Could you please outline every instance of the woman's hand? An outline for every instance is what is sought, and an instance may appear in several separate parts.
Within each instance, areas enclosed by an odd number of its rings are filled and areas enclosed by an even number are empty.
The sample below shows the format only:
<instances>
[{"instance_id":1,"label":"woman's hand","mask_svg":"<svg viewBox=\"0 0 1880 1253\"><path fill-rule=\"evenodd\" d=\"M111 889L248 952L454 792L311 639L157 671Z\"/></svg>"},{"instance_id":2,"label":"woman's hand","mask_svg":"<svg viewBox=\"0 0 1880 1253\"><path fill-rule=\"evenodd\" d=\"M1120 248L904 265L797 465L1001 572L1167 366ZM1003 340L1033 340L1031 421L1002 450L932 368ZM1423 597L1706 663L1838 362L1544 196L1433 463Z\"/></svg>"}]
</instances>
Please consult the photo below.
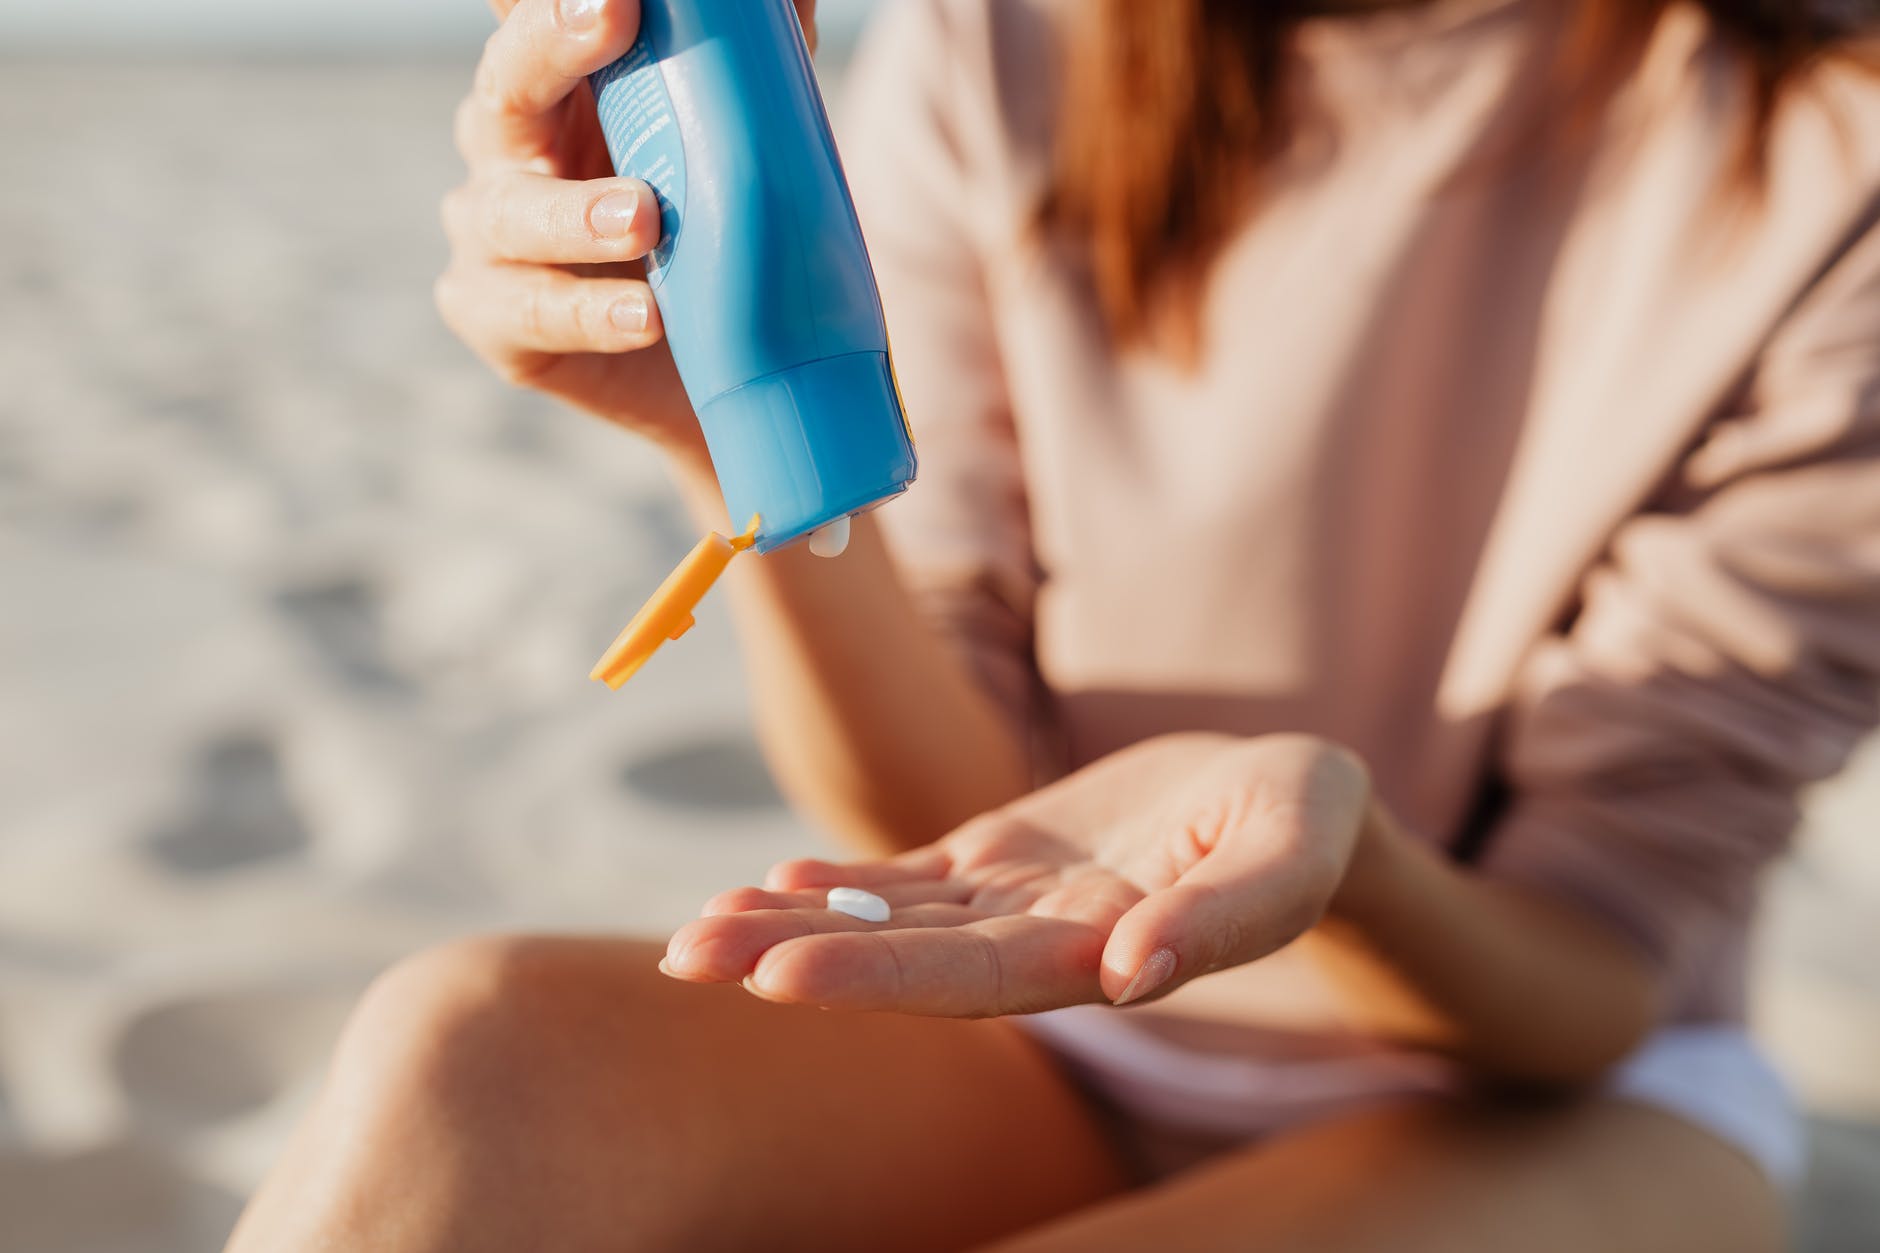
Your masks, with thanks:
<instances>
[{"instance_id":1,"label":"woman's hand","mask_svg":"<svg viewBox=\"0 0 1880 1253\"><path fill-rule=\"evenodd\" d=\"M445 322L506 380L545 391L644 434L674 451L702 454L703 441L661 334L661 324L639 260L659 243L660 211L651 189L637 180L615 177L585 77L623 55L638 34L639 0L492 0L502 23L485 48L472 91L457 109L456 141L470 169L467 182L447 195L441 207L452 259L435 287L438 306ZM797 9L814 44L814 0L799 0Z\"/></svg>"},{"instance_id":2,"label":"woman's hand","mask_svg":"<svg viewBox=\"0 0 1880 1253\"><path fill-rule=\"evenodd\" d=\"M879 862L844 865L798 860L775 867L766 888L723 893L671 940L663 969L673 977L700 982L737 981L766 999L839 1008L974 1017L1033 1012L1101 1000L1124 1004L1166 993L1189 979L1271 954L1314 926L1345 882L1373 809L1368 775L1352 754L1307 736L1236 738L1185 734L1147 741L970 823L931 846ZM889 900L891 921L875 925L823 908L829 886L861 887Z\"/></svg>"}]
</instances>

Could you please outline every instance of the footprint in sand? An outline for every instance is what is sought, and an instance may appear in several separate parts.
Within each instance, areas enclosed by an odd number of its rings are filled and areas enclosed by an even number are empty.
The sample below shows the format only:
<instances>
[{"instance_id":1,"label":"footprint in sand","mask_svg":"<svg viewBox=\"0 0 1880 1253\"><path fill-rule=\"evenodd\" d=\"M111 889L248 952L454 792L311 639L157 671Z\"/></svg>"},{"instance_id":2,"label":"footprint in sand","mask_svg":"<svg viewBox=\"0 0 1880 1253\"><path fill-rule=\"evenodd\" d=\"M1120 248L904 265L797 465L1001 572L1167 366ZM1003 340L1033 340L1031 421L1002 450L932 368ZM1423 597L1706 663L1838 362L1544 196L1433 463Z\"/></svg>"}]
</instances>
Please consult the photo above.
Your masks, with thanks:
<instances>
[{"instance_id":1,"label":"footprint in sand","mask_svg":"<svg viewBox=\"0 0 1880 1253\"><path fill-rule=\"evenodd\" d=\"M310 644L325 668L355 687L389 693L407 693L411 683L391 667L385 657L379 593L363 580L342 578L327 582L279 589L273 598L277 607Z\"/></svg>"},{"instance_id":2,"label":"footprint in sand","mask_svg":"<svg viewBox=\"0 0 1880 1253\"><path fill-rule=\"evenodd\" d=\"M309 831L284 787L277 750L270 740L254 734L236 734L207 746L196 764L190 799L183 817L151 834L147 842L148 851L167 868L184 875L205 876L290 857L307 848Z\"/></svg>"},{"instance_id":3,"label":"footprint in sand","mask_svg":"<svg viewBox=\"0 0 1880 1253\"><path fill-rule=\"evenodd\" d=\"M124 1025L113 1047L112 1064L136 1124L164 1140L224 1123L264 1107L301 1081L321 1074L358 989L333 986L307 989L258 989L202 994L147 1008Z\"/></svg>"},{"instance_id":4,"label":"footprint in sand","mask_svg":"<svg viewBox=\"0 0 1880 1253\"><path fill-rule=\"evenodd\" d=\"M633 790L653 800L678 807L701 808L724 811L750 811L780 808L784 803L754 742L735 734L715 734L661 747L627 764L621 772L622 781Z\"/></svg>"}]
</instances>

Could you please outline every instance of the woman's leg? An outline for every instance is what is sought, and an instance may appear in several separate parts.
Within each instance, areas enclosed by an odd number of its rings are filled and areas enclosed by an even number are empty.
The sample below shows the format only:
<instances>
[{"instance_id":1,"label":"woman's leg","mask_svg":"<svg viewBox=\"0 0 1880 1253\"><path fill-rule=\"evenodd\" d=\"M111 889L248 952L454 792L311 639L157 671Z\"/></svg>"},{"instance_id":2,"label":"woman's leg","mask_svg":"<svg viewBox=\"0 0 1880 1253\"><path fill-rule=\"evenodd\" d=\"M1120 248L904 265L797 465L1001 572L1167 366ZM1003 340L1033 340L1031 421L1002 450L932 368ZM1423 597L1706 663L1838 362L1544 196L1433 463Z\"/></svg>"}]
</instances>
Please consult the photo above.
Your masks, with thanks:
<instances>
[{"instance_id":1,"label":"woman's leg","mask_svg":"<svg viewBox=\"0 0 1880 1253\"><path fill-rule=\"evenodd\" d=\"M1086 1205L1122 1188L1122 1174L1095 1120L1037 1047L1008 1025L836 1013L766 1004L733 987L683 985L656 973L657 946L605 939L474 940L406 961L373 986L348 1026L318 1105L238 1226L231 1249L519 1250L945 1249L967 1247Z\"/></svg>"},{"instance_id":2,"label":"woman's leg","mask_svg":"<svg viewBox=\"0 0 1880 1253\"><path fill-rule=\"evenodd\" d=\"M1274 1253L1770 1253L1783 1247L1782 1205L1758 1168L1719 1140L1663 1112L1603 1100L1567 1109L1522 1109L1435 1102L1379 1108L1284 1136L1221 1159L1153 1188L1093 1207L994 1246L998 1253L1106 1253L1156 1248Z\"/></svg>"}]
</instances>

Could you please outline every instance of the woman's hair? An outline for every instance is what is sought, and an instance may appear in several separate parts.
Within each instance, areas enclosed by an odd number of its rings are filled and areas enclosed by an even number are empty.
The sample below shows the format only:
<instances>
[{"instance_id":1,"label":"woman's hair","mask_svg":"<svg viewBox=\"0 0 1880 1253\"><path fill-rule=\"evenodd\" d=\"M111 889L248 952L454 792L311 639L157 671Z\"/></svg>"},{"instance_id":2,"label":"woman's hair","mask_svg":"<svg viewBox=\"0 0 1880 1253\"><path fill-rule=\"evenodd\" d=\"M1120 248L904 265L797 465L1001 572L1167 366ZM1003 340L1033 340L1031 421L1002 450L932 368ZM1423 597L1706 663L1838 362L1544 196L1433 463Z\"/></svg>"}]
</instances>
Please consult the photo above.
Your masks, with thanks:
<instances>
[{"instance_id":1,"label":"woman's hair","mask_svg":"<svg viewBox=\"0 0 1880 1253\"><path fill-rule=\"evenodd\" d=\"M1197 346L1201 290L1209 261L1244 218L1260 168L1288 142L1288 119L1281 108L1288 39L1295 24L1315 11L1310 0L1086 0L1093 12L1072 31L1050 181L1040 208L1040 226L1083 250L1092 270L1100 306L1112 333L1124 344L1153 339L1190 357ZM1782 90L1809 62L1860 27L1871 0L1849 0L1838 22L1822 16L1823 0L1699 0L1715 25L1740 48L1753 102L1753 125L1744 138L1746 172L1754 173L1766 130ZM1559 43L1558 76L1578 101L1564 101L1560 113L1570 118L1598 88L1609 85L1675 0L1579 0L1567 38Z\"/></svg>"}]
</instances>

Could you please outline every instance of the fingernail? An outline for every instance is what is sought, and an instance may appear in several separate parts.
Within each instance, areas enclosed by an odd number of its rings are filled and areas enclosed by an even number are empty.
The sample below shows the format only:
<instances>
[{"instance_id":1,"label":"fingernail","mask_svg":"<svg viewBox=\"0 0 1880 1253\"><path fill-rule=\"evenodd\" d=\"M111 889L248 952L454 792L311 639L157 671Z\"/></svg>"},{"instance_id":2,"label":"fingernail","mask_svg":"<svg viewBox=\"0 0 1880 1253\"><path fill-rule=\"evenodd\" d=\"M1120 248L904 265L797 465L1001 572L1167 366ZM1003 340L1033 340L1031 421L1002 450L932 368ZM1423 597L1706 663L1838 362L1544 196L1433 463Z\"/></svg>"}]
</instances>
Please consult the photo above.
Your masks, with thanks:
<instances>
[{"instance_id":1,"label":"fingernail","mask_svg":"<svg viewBox=\"0 0 1880 1253\"><path fill-rule=\"evenodd\" d=\"M637 333L645 330L648 323L648 310L645 295L632 293L616 299L609 311L609 321L618 330L630 333Z\"/></svg>"},{"instance_id":2,"label":"fingernail","mask_svg":"<svg viewBox=\"0 0 1880 1253\"><path fill-rule=\"evenodd\" d=\"M640 203L639 195L631 191L617 191L602 198L593 205L589 214L590 227L597 236L612 238L625 237L629 232Z\"/></svg>"},{"instance_id":3,"label":"fingernail","mask_svg":"<svg viewBox=\"0 0 1880 1253\"><path fill-rule=\"evenodd\" d=\"M572 31L585 31L593 28L599 22L606 0L558 0L556 10L559 23L566 29Z\"/></svg>"},{"instance_id":4,"label":"fingernail","mask_svg":"<svg viewBox=\"0 0 1880 1253\"><path fill-rule=\"evenodd\" d=\"M676 977L681 977L681 973L688 963L691 946L687 944L669 946L668 950L658 965L662 972Z\"/></svg>"},{"instance_id":5,"label":"fingernail","mask_svg":"<svg viewBox=\"0 0 1880 1253\"><path fill-rule=\"evenodd\" d=\"M1133 978L1113 1003L1118 1006L1125 1005L1148 995L1164 984L1174 973L1178 959L1173 949L1164 947L1155 951L1145 960Z\"/></svg>"}]
</instances>

